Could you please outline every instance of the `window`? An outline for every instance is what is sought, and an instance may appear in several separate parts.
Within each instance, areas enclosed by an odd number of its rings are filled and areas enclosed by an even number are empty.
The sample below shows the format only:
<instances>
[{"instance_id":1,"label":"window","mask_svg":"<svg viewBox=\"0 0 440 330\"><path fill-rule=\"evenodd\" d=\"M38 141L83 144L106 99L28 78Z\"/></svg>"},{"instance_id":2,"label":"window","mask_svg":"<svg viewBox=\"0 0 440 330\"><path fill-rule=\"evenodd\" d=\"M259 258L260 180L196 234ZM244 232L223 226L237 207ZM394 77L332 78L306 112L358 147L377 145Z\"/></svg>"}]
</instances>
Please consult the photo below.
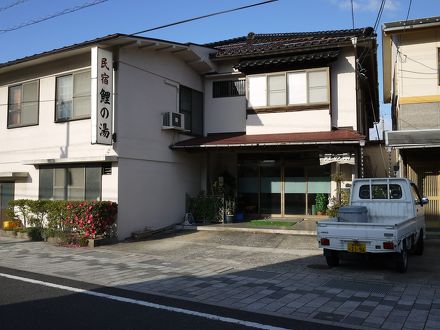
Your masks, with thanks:
<instances>
[{"instance_id":1,"label":"window","mask_svg":"<svg viewBox=\"0 0 440 330\"><path fill-rule=\"evenodd\" d=\"M402 199L402 190L400 185L394 184L386 185L388 184L372 184L371 187L371 199ZM370 199L370 185L362 185L359 190L359 199ZM387 191L389 186L389 192Z\"/></svg>"},{"instance_id":2,"label":"window","mask_svg":"<svg viewBox=\"0 0 440 330\"><path fill-rule=\"evenodd\" d=\"M269 107L280 107L278 106L325 104L329 103L329 81L328 77L329 73L327 68L323 69L298 71L259 75L252 75L247 77L248 85L248 108Z\"/></svg>"},{"instance_id":3,"label":"window","mask_svg":"<svg viewBox=\"0 0 440 330\"><path fill-rule=\"evenodd\" d=\"M64 167L42 168L40 170L39 198L42 199L65 200L101 200L101 166L73 166L71 167Z\"/></svg>"},{"instance_id":4,"label":"window","mask_svg":"<svg viewBox=\"0 0 440 330\"><path fill-rule=\"evenodd\" d=\"M185 128L191 135L203 135L203 93L181 85L179 88L179 93L180 97L179 104L179 112L184 114L184 118Z\"/></svg>"},{"instance_id":5,"label":"window","mask_svg":"<svg viewBox=\"0 0 440 330\"><path fill-rule=\"evenodd\" d=\"M213 98L230 97L241 96L245 96L245 80L227 80L223 81L214 81L213 84Z\"/></svg>"},{"instance_id":6,"label":"window","mask_svg":"<svg viewBox=\"0 0 440 330\"><path fill-rule=\"evenodd\" d=\"M20 85L10 87L8 97L8 122L7 127L10 128L23 126L36 125L38 124L39 95L39 81L31 81L33 82L24 83Z\"/></svg>"},{"instance_id":7,"label":"window","mask_svg":"<svg viewBox=\"0 0 440 330\"><path fill-rule=\"evenodd\" d=\"M73 73L73 74L57 77L56 86L56 121L64 121L76 119L89 118L91 113L91 75L90 71L82 71L84 72Z\"/></svg>"}]
</instances>

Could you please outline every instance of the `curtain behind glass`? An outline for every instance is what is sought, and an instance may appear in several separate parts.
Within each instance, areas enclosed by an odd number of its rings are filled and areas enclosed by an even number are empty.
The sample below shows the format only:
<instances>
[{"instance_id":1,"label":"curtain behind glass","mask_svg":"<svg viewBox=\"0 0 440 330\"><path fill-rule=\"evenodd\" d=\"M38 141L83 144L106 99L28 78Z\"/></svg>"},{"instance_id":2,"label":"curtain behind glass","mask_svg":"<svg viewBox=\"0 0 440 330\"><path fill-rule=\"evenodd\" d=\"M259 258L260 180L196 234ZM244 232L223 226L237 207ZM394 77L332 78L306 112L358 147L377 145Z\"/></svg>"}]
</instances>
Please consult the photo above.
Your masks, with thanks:
<instances>
[{"instance_id":1,"label":"curtain behind glass","mask_svg":"<svg viewBox=\"0 0 440 330\"><path fill-rule=\"evenodd\" d=\"M73 103L72 105L73 91L73 79L71 75L60 77L57 78L56 97L56 120L66 120L72 118L72 109Z\"/></svg>"}]
</instances>

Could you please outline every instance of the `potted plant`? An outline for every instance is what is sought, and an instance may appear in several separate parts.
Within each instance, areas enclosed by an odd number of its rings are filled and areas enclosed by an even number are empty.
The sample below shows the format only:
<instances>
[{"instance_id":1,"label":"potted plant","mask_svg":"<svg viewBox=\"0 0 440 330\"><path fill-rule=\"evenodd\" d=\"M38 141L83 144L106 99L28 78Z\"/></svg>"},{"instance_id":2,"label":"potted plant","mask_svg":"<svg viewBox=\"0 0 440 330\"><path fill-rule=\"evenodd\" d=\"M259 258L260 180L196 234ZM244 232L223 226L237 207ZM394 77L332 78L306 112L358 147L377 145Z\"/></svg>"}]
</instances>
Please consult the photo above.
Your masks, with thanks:
<instances>
[{"instance_id":1,"label":"potted plant","mask_svg":"<svg viewBox=\"0 0 440 330\"><path fill-rule=\"evenodd\" d=\"M316 205L316 209L317 215L323 215L325 214L327 209L328 199L327 194L322 193L318 193L316 196L316 200L315 201Z\"/></svg>"},{"instance_id":2,"label":"potted plant","mask_svg":"<svg viewBox=\"0 0 440 330\"><path fill-rule=\"evenodd\" d=\"M225 201L225 223L231 223L234 221L235 211L235 200L231 199Z\"/></svg>"}]
</instances>

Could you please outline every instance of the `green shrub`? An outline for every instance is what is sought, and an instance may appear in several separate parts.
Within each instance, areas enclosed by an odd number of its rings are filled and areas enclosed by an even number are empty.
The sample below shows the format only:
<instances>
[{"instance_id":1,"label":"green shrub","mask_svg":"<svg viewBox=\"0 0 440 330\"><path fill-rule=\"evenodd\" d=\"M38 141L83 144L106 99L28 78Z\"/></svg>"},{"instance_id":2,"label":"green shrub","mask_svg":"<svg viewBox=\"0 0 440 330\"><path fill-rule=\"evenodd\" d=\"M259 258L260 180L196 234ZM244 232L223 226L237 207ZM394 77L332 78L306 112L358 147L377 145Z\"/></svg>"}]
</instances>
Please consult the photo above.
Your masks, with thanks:
<instances>
[{"instance_id":1,"label":"green shrub","mask_svg":"<svg viewBox=\"0 0 440 330\"><path fill-rule=\"evenodd\" d=\"M341 189L341 201L339 202L336 197L334 197L330 198L330 206L327 211L327 215L331 217L335 217L338 215L339 209L339 208L343 206L347 206L349 204L350 192L350 191L345 189Z\"/></svg>"},{"instance_id":2,"label":"green shrub","mask_svg":"<svg viewBox=\"0 0 440 330\"><path fill-rule=\"evenodd\" d=\"M31 227L27 228L28 237L33 241L41 241L43 240L42 231L43 233L43 228L41 227Z\"/></svg>"},{"instance_id":3,"label":"green shrub","mask_svg":"<svg viewBox=\"0 0 440 330\"><path fill-rule=\"evenodd\" d=\"M203 191L198 194L198 196L192 199L190 205L190 211L194 217L197 222L204 222L202 223L211 222L218 222L222 220L223 212L222 213L223 203L223 198L216 196L207 195Z\"/></svg>"},{"instance_id":4,"label":"green shrub","mask_svg":"<svg viewBox=\"0 0 440 330\"><path fill-rule=\"evenodd\" d=\"M33 226L29 228L40 228L34 230L35 232L39 231L41 238L55 237L60 233L77 233L80 237L89 238L94 238L98 235L109 237L115 236L115 225L117 210L117 204L109 201L63 201L41 200L14 200L9 203L8 210L12 217L10 218L23 220L24 223Z\"/></svg>"},{"instance_id":5,"label":"green shrub","mask_svg":"<svg viewBox=\"0 0 440 330\"><path fill-rule=\"evenodd\" d=\"M318 212L325 213L327 209L328 199L327 194L322 193L318 193L316 196L316 201L315 199L316 207L316 211Z\"/></svg>"}]
</instances>

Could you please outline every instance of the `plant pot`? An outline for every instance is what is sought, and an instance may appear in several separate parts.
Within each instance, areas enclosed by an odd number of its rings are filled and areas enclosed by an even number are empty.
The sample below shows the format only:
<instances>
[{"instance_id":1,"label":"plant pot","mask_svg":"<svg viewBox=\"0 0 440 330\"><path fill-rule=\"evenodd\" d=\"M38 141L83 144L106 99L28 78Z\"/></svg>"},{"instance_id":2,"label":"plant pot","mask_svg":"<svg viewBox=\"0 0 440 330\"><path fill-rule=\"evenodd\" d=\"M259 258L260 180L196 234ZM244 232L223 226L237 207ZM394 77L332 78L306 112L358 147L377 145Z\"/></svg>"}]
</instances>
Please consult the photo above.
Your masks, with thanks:
<instances>
[{"instance_id":1,"label":"plant pot","mask_svg":"<svg viewBox=\"0 0 440 330\"><path fill-rule=\"evenodd\" d=\"M225 215L225 223L233 223L234 221L234 215Z\"/></svg>"},{"instance_id":2,"label":"plant pot","mask_svg":"<svg viewBox=\"0 0 440 330\"><path fill-rule=\"evenodd\" d=\"M243 222L244 220L244 213L242 212L238 212L235 216L235 222Z\"/></svg>"}]
</instances>

